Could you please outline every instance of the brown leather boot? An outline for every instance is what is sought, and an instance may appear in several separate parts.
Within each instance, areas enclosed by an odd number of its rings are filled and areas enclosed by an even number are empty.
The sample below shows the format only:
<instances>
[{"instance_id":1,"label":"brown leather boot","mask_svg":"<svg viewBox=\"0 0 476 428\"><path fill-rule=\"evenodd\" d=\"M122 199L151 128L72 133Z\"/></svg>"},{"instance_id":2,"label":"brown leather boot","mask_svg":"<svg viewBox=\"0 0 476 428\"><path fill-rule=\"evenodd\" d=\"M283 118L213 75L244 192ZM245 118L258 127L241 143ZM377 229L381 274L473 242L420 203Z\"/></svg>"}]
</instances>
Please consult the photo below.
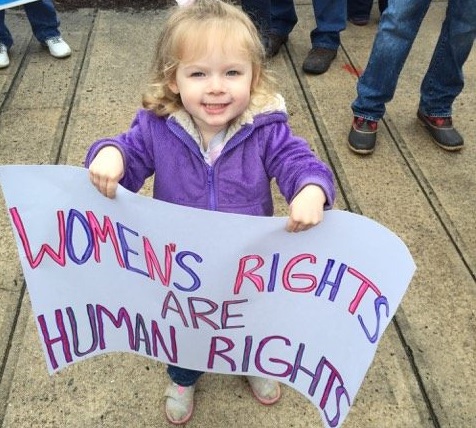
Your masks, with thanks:
<instances>
[{"instance_id":1,"label":"brown leather boot","mask_svg":"<svg viewBox=\"0 0 476 428\"><path fill-rule=\"evenodd\" d=\"M285 44L288 40L288 35L281 35L272 33L267 36L266 41L265 49L266 51L266 56L267 58L271 58L275 56L279 53L281 46Z\"/></svg>"},{"instance_id":2,"label":"brown leather boot","mask_svg":"<svg viewBox=\"0 0 476 428\"><path fill-rule=\"evenodd\" d=\"M303 63L302 69L306 72L312 74L322 74L326 72L329 68L332 62L335 58L337 54L337 50L334 50L318 47L311 49Z\"/></svg>"}]
</instances>

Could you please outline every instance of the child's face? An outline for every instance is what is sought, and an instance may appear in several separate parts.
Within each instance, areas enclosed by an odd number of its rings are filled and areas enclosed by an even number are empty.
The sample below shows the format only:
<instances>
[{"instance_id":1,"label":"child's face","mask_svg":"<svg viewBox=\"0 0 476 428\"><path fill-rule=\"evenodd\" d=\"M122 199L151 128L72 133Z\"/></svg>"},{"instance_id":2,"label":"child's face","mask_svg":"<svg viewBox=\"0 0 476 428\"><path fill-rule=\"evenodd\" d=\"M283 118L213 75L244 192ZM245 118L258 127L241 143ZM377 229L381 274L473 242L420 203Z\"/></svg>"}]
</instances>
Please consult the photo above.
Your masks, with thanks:
<instances>
[{"instance_id":1,"label":"child's face","mask_svg":"<svg viewBox=\"0 0 476 428\"><path fill-rule=\"evenodd\" d=\"M226 49L219 43L211 43L204 55L196 57L192 52L185 52L176 72L176 80L168 86L175 93L180 95L184 107L190 113L203 136L208 137L226 128L231 121L243 113L249 104L252 81L253 77L251 60L239 49L233 49L233 45Z\"/></svg>"}]
</instances>

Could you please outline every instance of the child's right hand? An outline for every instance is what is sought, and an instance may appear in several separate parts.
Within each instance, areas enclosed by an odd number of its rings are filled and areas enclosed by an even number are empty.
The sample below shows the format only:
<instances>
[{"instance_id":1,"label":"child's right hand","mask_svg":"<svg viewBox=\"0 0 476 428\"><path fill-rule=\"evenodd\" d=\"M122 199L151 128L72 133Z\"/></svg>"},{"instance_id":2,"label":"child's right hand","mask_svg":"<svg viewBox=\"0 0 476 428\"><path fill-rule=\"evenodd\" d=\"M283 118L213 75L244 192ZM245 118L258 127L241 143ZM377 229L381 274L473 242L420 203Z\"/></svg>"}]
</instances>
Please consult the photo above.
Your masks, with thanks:
<instances>
[{"instance_id":1,"label":"child's right hand","mask_svg":"<svg viewBox=\"0 0 476 428\"><path fill-rule=\"evenodd\" d=\"M92 184L104 195L110 198L115 198L118 183L124 175L124 161L121 153L115 146L106 146L99 151L89 167L89 174Z\"/></svg>"}]
</instances>

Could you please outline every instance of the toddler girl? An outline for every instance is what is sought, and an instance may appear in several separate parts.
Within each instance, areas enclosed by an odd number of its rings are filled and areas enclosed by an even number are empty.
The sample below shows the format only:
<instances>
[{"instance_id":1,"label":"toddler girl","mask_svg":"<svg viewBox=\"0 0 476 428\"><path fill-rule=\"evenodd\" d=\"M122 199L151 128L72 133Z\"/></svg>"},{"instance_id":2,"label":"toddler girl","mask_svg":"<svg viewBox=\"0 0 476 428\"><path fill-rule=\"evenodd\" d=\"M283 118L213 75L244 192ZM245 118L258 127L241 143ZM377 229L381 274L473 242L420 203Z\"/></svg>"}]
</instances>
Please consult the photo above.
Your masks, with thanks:
<instances>
[{"instance_id":1,"label":"toddler girl","mask_svg":"<svg viewBox=\"0 0 476 428\"><path fill-rule=\"evenodd\" d=\"M128 131L116 137L98 140L89 149L86 160L92 182L104 195L114 198L118 182L131 191L138 192L147 177L154 175L153 197L168 202L203 209L260 216L273 216L273 207L270 182L275 177L280 190L290 205L286 229L291 232L303 231L316 225L323 219L323 210L331 208L335 197L332 174L328 166L316 158L306 141L293 135L288 124L283 99L270 89L270 79L264 67L264 51L256 29L245 13L235 6L219 0L200 0L174 9L165 23L157 44L150 91L143 96L143 109L138 112ZM172 381L166 391L166 417L174 424L183 424L189 420L193 411L194 386L202 372L169 365L168 373ZM279 382L248 376L253 395L263 404L274 404L280 397Z\"/></svg>"}]
</instances>

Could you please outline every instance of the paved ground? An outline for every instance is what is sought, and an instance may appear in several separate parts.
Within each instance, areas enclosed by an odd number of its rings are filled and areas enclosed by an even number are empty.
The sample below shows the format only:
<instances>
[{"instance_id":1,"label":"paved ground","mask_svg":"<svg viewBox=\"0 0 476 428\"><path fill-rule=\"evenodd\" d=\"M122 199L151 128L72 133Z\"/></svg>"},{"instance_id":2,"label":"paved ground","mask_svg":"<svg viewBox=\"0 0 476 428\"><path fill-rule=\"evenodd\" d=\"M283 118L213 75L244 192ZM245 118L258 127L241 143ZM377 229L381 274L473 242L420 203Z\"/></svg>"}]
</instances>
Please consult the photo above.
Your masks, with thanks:
<instances>
[{"instance_id":1,"label":"paved ground","mask_svg":"<svg viewBox=\"0 0 476 428\"><path fill-rule=\"evenodd\" d=\"M394 320L382 340L374 362L344 426L348 428L415 427L447 427L470 428L476 426L476 214L476 129L474 115L476 87L476 51L466 65L467 86L455 105L455 123L466 138L466 147L459 153L446 153L437 147L415 120L419 83L426 69L446 6L445 1L434 1L402 74L396 97L389 105L374 156L362 158L351 153L345 145L351 119L350 104L355 95L355 69L364 68L376 28L376 14L369 26L361 28L350 25L343 35L343 46L329 73L318 77L304 75L299 69L309 47L308 31L313 27L311 6L307 1L298 5L300 21L286 48L272 63L285 96L294 130L308 139L314 150L334 168L339 188L338 208L361 213L387 226L405 240L419 268ZM100 10L89 8L61 13L63 34L74 50L71 59L55 61L31 37L29 26L22 11L9 11L6 19L16 39L10 68L0 71L0 162L4 164L64 164L81 165L86 148L98 137L115 134L127 128L139 103L155 40L164 11ZM77 364L50 378L46 370L5 209L0 210L0 421L2 428L59 427L166 427L162 411L161 392L166 380L161 364L128 355L109 355ZM314 407L292 389L285 387L283 401L269 409L255 404L241 378L208 375L203 378L197 392L197 412L188 427L270 427L322 427Z\"/></svg>"},{"instance_id":2,"label":"paved ground","mask_svg":"<svg viewBox=\"0 0 476 428\"><path fill-rule=\"evenodd\" d=\"M80 8L96 8L105 10L110 9L120 10L126 8L142 9L146 10L161 8L176 3L175 0L56 0L55 3L57 10L61 12L74 10ZM237 4L241 4L238 0Z\"/></svg>"}]
</instances>

